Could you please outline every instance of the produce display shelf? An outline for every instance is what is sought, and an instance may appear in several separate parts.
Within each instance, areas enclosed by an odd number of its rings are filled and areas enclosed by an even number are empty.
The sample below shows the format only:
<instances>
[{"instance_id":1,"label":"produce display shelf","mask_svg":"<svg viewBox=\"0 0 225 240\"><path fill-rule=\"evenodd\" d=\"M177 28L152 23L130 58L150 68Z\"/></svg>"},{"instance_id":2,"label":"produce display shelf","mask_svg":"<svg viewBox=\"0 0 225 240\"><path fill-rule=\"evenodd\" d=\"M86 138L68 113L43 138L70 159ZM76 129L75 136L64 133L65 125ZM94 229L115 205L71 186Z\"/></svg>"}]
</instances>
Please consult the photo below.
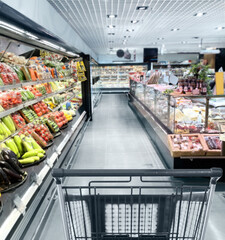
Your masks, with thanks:
<instances>
[{"instance_id":1,"label":"produce display shelf","mask_svg":"<svg viewBox=\"0 0 225 240\"><path fill-rule=\"evenodd\" d=\"M73 78L72 74L71 76L66 77L62 78L52 78L44 80L38 81L34 81L24 82L17 84L10 85L0 86L0 90L2 91L7 90L18 88L26 86L36 85L44 83L59 81L67 80Z\"/></svg>"},{"instance_id":2,"label":"produce display shelf","mask_svg":"<svg viewBox=\"0 0 225 240\"><path fill-rule=\"evenodd\" d=\"M54 92L49 94L45 94L45 95L30 101L28 101L10 109L0 112L0 118L2 118L10 114L20 110L24 108L34 104L43 100L44 99L55 95L58 94L62 93L66 91L67 92L73 89L74 87L75 86L68 88L60 90L61 91Z\"/></svg>"},{"instance_id":3,"label":"produce display shelf","mask_svg":"<svg viewBox=\"0 0 225 240\"><path fill-rule=\"evenodd\" d=\"M54 111L52 112L59 110L57 109L61 109L59 108L67 102L73 99L76 95L77 94L73 94L70 98L61 103L56 107L50 110L52 111Z\"/></svg>"},{"instance_id":4,"label":"produce display shelf","mask_svg":"<svg viewBox=\"0 0 225 240\"><path fill-rule=\"evenodd\" d=\"M17 222L20 218L25 212L28 206L34 195L38 192L46 177L58 160L68 142L74 133L79 127L82 122L86 116L86 112L84 111L80 115L75 117L71 123L70 123L68 128L62 131L62 135L60 138L54 139L54 145L49 148L46 152L48 158L42 162L38 165L30 167L24 169L28 174L28 178L26 182L18 188L11 192L6 193L2 194L2 199L4 212L4 216L0 220L0 230L1 234L0 236L0 240L6 239L10 232L12 228Z\"/></svg>"},{"instance_id":5,"label":"produce display shelf","mask_svg":"<svg viewBox=\"0 0 225 240\"><path fill-rule=\"evenodd\" d=\"M25 128L30 124L32 124L32 122L31 122L27 124L23 127L13 133L3 140L0 141L0 143L2 143L13 137L18 134L21 130ZM68 101L69 101L75 97L76 95L75 93L73 96L62 103L53 109L49 109L53 112L56 111L64 104ZM34 121L39 120L40 118L45 116L46 114L43 115L35 119Z\"/></svg>"}]
</instances>

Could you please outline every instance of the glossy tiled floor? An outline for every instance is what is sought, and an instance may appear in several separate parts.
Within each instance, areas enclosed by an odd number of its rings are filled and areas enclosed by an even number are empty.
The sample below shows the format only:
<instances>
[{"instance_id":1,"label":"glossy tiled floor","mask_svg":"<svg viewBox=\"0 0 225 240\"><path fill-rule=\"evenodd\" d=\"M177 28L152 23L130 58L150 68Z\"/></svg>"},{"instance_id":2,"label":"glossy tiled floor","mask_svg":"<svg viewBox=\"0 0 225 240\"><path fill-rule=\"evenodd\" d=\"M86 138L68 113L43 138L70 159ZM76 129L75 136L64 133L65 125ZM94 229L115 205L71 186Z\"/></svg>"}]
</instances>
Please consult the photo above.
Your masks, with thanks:
<instances>
[{"instance_id":1,"label":"glossy tiled floor","mask_svg":"<svg viewBox=\"0 0 225 240\"><path fill-rule=\"evenodd\" d=\"M135 169L164 168L163 164L145 132L138 121L135 115L128 106L126 95L115 94L117 95L104 95L99 105L94 113L94 120L88 126L74 162L73 168L96 168L105 169L109 168L122 169ZM225 240L225 222L224 218L225 212L225 198L222 197L223 192L217 192L214 201L208 227L206 240ZM58 204L58 201L56 201L51 212L40 237L41 240L58 239L64 239L61 217Z\"/></svg>"}]
</instances>

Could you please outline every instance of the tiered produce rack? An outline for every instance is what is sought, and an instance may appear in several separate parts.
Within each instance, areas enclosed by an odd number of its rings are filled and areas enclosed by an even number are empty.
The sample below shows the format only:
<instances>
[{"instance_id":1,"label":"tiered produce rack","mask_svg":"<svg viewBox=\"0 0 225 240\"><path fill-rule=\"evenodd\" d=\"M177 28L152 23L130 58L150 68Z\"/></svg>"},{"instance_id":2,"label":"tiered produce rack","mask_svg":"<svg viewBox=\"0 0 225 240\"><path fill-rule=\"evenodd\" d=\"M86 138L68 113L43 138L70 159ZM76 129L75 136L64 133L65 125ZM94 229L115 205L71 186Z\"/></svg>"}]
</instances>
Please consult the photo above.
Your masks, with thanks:
<instances>
[{"instance_id":1,"label":"tiered produce rack","mask_svg":"<svg viewBox=\"0 0 225 240\"><path fill-rule=\"evenodd\" d=\"M60 133L58 137L53 139L53 145L45 149L46 159L35 165L36 164L24 168L27 174L27 179L19 186L7 192L2 193L0 196L0 239L11 239L13 233L16 240L21 236L21 228L23 228L25 224L29 224L30 218L40 206L43 200L38 197L34 197L38 194L43 194L42 197L52 183L50 172L53 166L59 167L61 166L68 167L68 162L65 163L65 157L68 153L71 147L78 148L77 143L80 139L80 134L87 119L90 113L86 105L90 103L90 94L88 94L87 88L90 83L90 79L85 77L85 71L82 78L87 80L83 83L71 68L71 74L63 77L52 77L45 79L33 81L25 80L18 83L13 82L13 84L0 86L0 94L9 91L13 91L27 87L46 83L68 81L68 83L64 85L65 89L60 86L58 90L43 94L42 96L35 96L35 98L31 100L26 100L8 109L5 109L0 112L0 119L28 107L29 108L47 98L53 97L59 94L69 93L61 102L57 103L55 107L52 108L48 106L49 112L37 117L34 122L31 121L26 123L22 128L18 129L0 141L0 144L4 144L8 140L16 136L25 128L42 119L50 113L55 113L63 109L66 113L67 109L67 103L71 103L69 105L74 106L75 116L71 114L71 118L66 125L60 129ZM49 47L29 39L26 41L26 36L15 36L17 35L9 32L8 36L6 31L3 31L4 35L3 38L9 41L7 49L0 49L0 52L5 50L6 51L11 43L24 43L36 48L49 51L51 51L56 54L63 54L63 50L55 50ZM64 52L66 57L71 61L81 63L84 59L74 53L74 57ZM84 60L85 64L88 72L88 60ZM15 232L15 226L21 226ZM69 85L69 81L73 83Z\"/></svg>"}]
</instances>

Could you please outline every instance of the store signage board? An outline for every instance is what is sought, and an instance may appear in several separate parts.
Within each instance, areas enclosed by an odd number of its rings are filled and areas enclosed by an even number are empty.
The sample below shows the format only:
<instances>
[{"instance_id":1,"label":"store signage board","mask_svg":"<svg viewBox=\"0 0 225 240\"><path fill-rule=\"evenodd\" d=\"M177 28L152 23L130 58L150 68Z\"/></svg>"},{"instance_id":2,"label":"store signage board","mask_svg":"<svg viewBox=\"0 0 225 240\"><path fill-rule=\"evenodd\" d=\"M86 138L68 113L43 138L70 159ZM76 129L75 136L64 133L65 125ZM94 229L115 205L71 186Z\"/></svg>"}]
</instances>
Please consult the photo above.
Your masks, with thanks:
<instances>
[{"instance_id":1,"label":"store signage board","mask_svg":"<svg viewBox=\"0 0 225 240\"><path fill-rule=\"evenodd\" d=\"M216 82L216 95L223 95L224 93L224 72L216 72L215 76Z\"/></svg>"}]
</instances>

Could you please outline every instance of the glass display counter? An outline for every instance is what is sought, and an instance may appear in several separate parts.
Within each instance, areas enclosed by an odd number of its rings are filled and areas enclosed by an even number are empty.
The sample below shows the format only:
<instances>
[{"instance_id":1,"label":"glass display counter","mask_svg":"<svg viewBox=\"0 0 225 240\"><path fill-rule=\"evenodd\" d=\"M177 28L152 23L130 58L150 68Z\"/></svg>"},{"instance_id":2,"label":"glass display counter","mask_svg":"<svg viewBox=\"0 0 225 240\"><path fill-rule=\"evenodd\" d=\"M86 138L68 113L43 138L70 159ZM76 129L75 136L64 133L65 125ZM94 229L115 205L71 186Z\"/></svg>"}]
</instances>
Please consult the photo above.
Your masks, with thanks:
<instances>
[{"instance_id":1,"label":"glass display counter","mask_svg":"<svg viewBox=\"0 0 225 240\"><path fill-rule=\"evenodd\" d=\"M163 125L165 130L168 134L171 133L216 133L225 132L225 95L206 95L208 96L200 95L196 96L190 95L164 94L165 89L174 88L168 85L160 85L154 84L150 85L146 85L142 83L133 81L131 79L130 86L130 90L131 94L137 98L154 116L158 118L159 122Z\"/></svg>"},{"instance_id":2,"label":"glass display counter","mask_svg":"<svg viewBox=\"0 0 225 240\"><path fill-rule=\"evenodd\" d=\"M147 85L143 83L130 80L130 98L129 105L136 114L159 152L168 168L177 169L221 167L225 170L225 157L222 150L223 146L219 135L225 133L225 95L200 95L196 96L190 95L179 95L175 93L165 94L164 92L175 87L168 85ZM224 176L221 180L225 180Z\"/></svg>"}]
</instances>

